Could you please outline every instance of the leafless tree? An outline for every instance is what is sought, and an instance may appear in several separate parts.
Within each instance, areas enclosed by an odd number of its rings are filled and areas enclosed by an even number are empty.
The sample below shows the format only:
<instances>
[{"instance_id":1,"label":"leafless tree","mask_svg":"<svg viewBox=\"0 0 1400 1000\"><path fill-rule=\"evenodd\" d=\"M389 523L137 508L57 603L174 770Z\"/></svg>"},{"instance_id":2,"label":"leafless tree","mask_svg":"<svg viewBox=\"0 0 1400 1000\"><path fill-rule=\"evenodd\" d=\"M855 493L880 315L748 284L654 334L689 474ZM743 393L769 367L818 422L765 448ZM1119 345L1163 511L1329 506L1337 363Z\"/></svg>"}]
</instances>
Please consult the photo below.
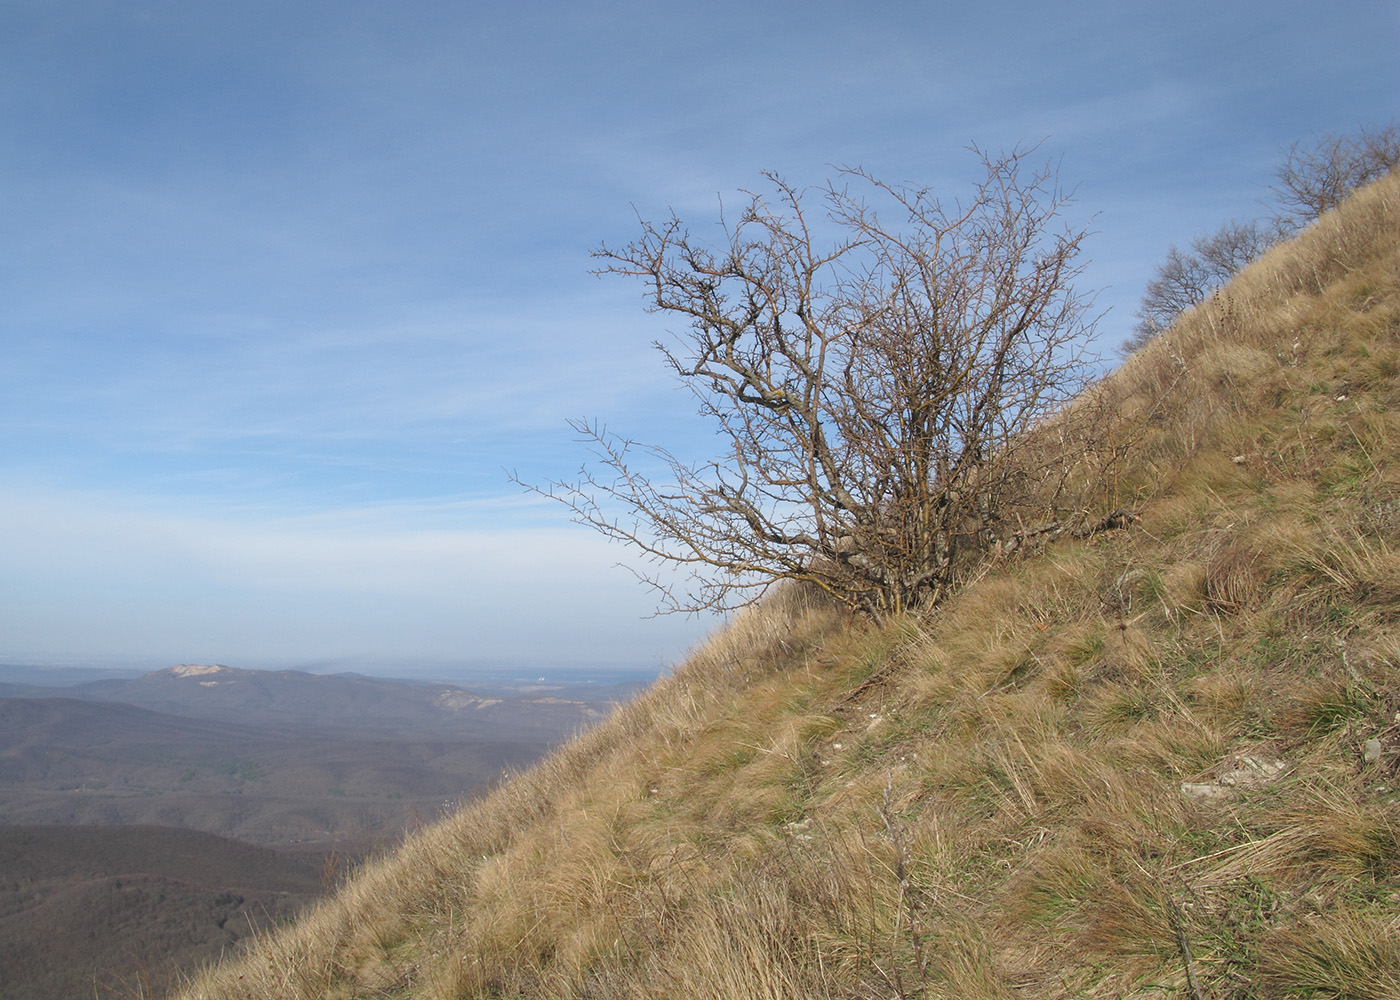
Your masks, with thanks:
<instances>
[{"instance_id":1,"label":"leafless tree","mask_svg":"<svg viewBox=\"0 0 1400 1000\"><path fill-rule=\"evenodd\" d=\"M1179 314L1200 303L1270 247L1333 208L1356 189L1379 178L1400 165L1400 123L1374 129L1362 127L1352 134L1327 134L1312 140L1295 142L1286 149L1272 188L1277 203L1271 221L1229 222L1214 234L1194 238L1188 252L1172 246L1144 291L1133 332L1119 347L1120 354L1129 355L1170 326Z\"/></svg>"},{"instance_id":2,"label":"leafless tree","mask_svg":"<svg viewBox=\"0 0 1400 1000\"><path fill-rule=\"evenodd\" d=\"M600 272L643 279L650 309L686 322L671 344L656 345L718 431L724 454L693 465L665 450L613 436L595 421L574 423L601 463L571 482L526 487L563 501L579 521L633 545L655 561L690 571L688 584L661 573L642 575L662 591L662 610L725 608L748 602L777 579L807 580L851 606L880 617L945 595L961 550L1014 547L1085 521L1069 498L1075 474L1061 449L1074 435L1065 418L1046 419L1082 390L1090 370L1085 348L1093 325L1086 299L1073 290L1086 231L1060 222L1066 198L1050 168L1029 164L1030 149L994 157L977 152L986 174L967 201L946 204L925 190L886 184L862 170L844 170L822 189L800 189L771 173L713 244L692 235L674 214L660 225L642 221L640 237L623 248L599 247Z\"/></svg>"},{"instance_id":3,"label":"leafless tree","mask_svg":"<svg viewBox=\"0 0 1400 1000\"><path fill-rule=\"evenodd\" d=\"M1193 239L1187 252L1172 246L1147 287L1137 313L1138 321L1131 336L1123 342L1119 352L1125 355L1137 350L1170 325L1178 315L1201 302L1285 235L1285 231L1277 225L1256 221L1231 221L1215 233Z\"/></svg>"},{"instance_id":4,"label":"leafless tree","mask_svg":"<svg viewBox=\"0 0 1400 1000\"><path fill-rule=\"evenodd\" d=\"M1373 129L1362 127L1350 134L1327 134L1316 140L1295 142L1287 150L1283 161L1275 173L1276 183L1273 188L1279 207L1279 218L1294 228L1305 225L1335 207L1354 190L1383 176L1400 165L1400 124L1393 122L1386 126Z\"/></svg>"}]
</instances>

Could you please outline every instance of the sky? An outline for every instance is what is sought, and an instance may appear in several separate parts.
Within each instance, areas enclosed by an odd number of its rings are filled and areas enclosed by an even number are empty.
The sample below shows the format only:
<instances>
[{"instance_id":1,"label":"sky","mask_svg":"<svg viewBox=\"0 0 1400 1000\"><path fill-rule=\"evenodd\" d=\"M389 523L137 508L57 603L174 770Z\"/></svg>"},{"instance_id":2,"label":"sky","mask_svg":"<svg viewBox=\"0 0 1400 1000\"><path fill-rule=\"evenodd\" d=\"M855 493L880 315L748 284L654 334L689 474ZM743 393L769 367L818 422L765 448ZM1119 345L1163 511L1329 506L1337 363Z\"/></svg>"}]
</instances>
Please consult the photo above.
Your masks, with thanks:
<instances>
[{"instance_id":1,"label":"sky","mask_svg":"<svg viewBox=\"0 0 1400 1000\"><path fill-rule=\"evenodd\" d=\"M710 439L650 344L675 328L643 308L642 288L591 274L590 249L629 242L643 220L674 212L701 229L770 170L799 185L819 185L845 165L957 198L979 174L969 144L995 151L1034 142L1077 196L1068 218L1092 228L1080 289L1096 292L1105 355L1130 332L1137 299L1165 251L1234 218L1261 216L1281 149L1296 139L1393 121L1400 112L1400 6L1389 2L924 2L496 3L244 0L236 5L135 0L0 0L0 664L188 663L439 674L483 664L666 666L715 628L715 618L654 617L655 599L624 567L632 557L511 482L570 478L587 456L565 421L586 416L645 441L702 452Z\"/></svg>"}]
</instances>

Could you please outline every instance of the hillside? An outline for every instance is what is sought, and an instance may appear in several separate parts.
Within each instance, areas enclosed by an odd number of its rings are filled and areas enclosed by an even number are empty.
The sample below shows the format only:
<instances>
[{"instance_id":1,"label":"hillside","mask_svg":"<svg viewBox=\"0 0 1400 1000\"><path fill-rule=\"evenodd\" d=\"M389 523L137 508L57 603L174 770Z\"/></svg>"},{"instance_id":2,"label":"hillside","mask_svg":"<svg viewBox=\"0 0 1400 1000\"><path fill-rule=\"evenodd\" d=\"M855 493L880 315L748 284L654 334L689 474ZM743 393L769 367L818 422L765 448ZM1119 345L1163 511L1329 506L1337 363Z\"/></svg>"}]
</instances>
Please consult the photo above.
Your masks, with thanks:
<instances>
[{"instance_id":1,"label":"hillside","mask_svg":"<svg viewBox=\"0 0 1400 1000\"><path fill-rule=\"evenodd\" d=\"M158 827L98 828L0 825L0 995L9 1000L71 1000L128 995L175 983L178 970L215 960L258 927L283 922L325 892L329 859L315 853L279 852L191 831Z\"/></svg>"},{"instance_id":2,"label":"hillside","mask_svg":"<svg viewBox=\"0 0 1400 1000\"><path fill-rule=\"evenodd\" d=\"M667 678L544 761L365 869L300 922L187 986L182 998L752 997L1141 998L1400 997L1400 252L1400 176L1392 175L1257 262L1098 387L1129 453L1102 507L1127 506L1140 516L1132 529L1057 542L976 573L936 612L872 627L791 589L742 614Z\"/></svg>"}]
</instances>

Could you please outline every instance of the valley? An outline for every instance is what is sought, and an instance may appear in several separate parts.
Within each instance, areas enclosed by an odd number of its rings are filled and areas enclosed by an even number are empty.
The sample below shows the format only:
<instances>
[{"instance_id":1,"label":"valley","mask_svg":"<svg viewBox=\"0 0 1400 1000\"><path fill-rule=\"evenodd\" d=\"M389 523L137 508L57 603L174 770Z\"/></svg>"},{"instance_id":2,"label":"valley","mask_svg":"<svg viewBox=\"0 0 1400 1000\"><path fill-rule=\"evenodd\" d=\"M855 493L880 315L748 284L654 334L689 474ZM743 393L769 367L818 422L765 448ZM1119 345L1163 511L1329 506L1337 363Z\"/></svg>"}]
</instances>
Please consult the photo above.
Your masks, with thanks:
<instances>
[{"instance_id":1,"label":"valley","mask_svg":"<svg viewBox=\"0 0 1400 1000\"><path fill-rule=\"evenodd\" d=\"M365 677L186 665L130 678L91 678L64 686L35 684L36 672L0 673L0 963L3 1000L134 996L167 989L177 976L216 959L257 929L281 923L334 887L349 868L480 794L597 719L631 688L626 684L497 684L485 693L450 685Z\"/></svg>"}]
</instances>

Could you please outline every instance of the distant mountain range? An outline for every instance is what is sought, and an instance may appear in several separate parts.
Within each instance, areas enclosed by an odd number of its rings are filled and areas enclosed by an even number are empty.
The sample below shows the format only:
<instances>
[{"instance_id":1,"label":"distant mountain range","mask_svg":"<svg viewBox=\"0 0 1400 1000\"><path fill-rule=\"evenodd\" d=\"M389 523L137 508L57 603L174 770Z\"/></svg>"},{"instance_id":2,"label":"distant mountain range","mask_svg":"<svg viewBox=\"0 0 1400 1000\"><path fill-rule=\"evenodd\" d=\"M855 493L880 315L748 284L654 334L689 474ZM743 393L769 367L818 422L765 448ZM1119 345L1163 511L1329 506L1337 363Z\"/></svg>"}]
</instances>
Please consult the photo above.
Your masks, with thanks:
<instances>
[{"instance_id":1,"label":"distant mountain range","mask_svg":"<svg viewBox=\"0 0 1400 1000\"><path fill-rule=\"evenodd\" d=\"M0 698L61 698L126 704L173 715L245 725L311 727L321 731L349 731L360 737L368 731L418 738L427 734L552 741L600 718L610 702L628 696L637 685L580 686L541 691L478 693L456 685L375 678L354 674L315 674L293 670L252 670L219 665L180 665L131 678L106 678L62 687L0 681Z\"/></svg>"},{"instance_id":2,"label":"distant mountain range","mask_svg":"<svg viewBox=\"0 0 1400 1000\"><path fill-rule=\"evenodd\" d=\"M61 687L0 683L0 822L8 824L157 824L194 829L260 843L383 842L481 790L508 770L526 766L551 747L604 715L612 698L626 694L627 687L592 686L483 694L450 684L381 679L351 674L321 675L292 670L260 671L217 665L181 665L130 678L104 678Z\"/></svg>"}]
</instances>

